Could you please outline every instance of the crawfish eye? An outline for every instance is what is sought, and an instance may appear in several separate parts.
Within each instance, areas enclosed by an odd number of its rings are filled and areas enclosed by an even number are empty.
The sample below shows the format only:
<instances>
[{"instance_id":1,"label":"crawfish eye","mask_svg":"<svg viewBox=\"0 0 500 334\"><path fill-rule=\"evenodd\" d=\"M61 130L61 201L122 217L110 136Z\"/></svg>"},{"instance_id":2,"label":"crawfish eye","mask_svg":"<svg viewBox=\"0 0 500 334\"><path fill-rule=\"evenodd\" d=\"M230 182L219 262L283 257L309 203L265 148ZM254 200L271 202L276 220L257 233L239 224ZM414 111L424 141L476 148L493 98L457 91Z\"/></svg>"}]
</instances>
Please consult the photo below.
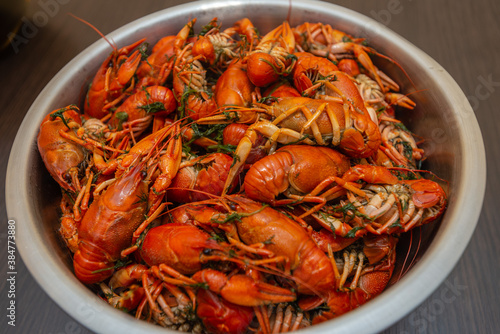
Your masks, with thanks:
<instances>
[{"instance_id":1,"label":"crawfish eye","mask_svg":"<svg viewBox=\"0 0 500 334\"><path fill-rule=\"evenodd\" d=\"M228 204L228 205L231 210L236 210L236 204L231 202Z\"/></svg>"},{"instance_id":2,"label":"crawfish eye","mask_svg":"<svg viewBox=\"0 0 500 334\"><path fill-rule=\"evenodd\" d=\"M211 254L213 250L211 249L203 249L202 253L204 254L202 255L209 255Z\"/></svg>"},{"instance_id":3,"label":"crawfish eye","mask_svg":"<svg viewBox=\"0 0 500 334\"><path fill-rule=\"evenodd\" d=\"M141 173L141 177L144 178L146 178L147 174L145 171L142 171Z\"/></svg>"}]
</instances>

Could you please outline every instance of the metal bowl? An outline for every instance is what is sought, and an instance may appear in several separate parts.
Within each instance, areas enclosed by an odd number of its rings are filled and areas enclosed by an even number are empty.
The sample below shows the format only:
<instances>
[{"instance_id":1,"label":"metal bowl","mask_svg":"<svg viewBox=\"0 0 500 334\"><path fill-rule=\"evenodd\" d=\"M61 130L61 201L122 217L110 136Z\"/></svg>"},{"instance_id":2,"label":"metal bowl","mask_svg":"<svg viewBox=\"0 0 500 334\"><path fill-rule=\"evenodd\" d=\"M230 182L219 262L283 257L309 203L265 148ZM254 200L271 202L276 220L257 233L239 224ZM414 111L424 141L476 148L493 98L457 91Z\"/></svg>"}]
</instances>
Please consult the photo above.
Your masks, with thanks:
<instances>
[{"instance_id":1,"label":"metal bowl","mask_svg":"<svg viewBox=\"0 0 500 334\"><path fill-rule=\"evenodd\" d=\"M483 201L486 178L485 155L481 133L472 109L465 96L451 76L436 62L416 47L381 24L360 14L332 4L313 1L293 1L289 19L292 26L308 21L327 23L354 36L364 37L372 47L394 59L406 70L413 83L393 64L381 61L378 65L401 84L404 92L424 91L411 96L419 105L415 110L401 115L412 131L425 138L425 148L429 156L424 167L449 182L449 206L441 222L423 229L423 238L412 268L378 297L346 315L304 330L303 332L374 333L385 329L409 313L428 297L446 278L464 251L475 228ZM63 309L83 325L96 332L164 333L169 331L136 319L109 306L75 278L69 254L56 235L58 224L57 210L60 193L58 187L46 171L37 150L36 141L39 125L46 114L55 109L81 100L81 90L111 50L105 40L100 40L78 55L55 76L40 94L29 110L20 128L11 152L7 173L6 193L8 216L18 222L18 247L25 264L43 289ZM151 44L167 34L175 34L190 18L197 17L200 25L216 17L229 26L242 17L249 17L263 34L287 19L290 1L286 0L260 0L251 2L235 1L208 1L191 3L163 10L128 24L109 35L121 47L146 36ZM399 266L394 276L398 277Z\"/></svg>"}]
</instances>

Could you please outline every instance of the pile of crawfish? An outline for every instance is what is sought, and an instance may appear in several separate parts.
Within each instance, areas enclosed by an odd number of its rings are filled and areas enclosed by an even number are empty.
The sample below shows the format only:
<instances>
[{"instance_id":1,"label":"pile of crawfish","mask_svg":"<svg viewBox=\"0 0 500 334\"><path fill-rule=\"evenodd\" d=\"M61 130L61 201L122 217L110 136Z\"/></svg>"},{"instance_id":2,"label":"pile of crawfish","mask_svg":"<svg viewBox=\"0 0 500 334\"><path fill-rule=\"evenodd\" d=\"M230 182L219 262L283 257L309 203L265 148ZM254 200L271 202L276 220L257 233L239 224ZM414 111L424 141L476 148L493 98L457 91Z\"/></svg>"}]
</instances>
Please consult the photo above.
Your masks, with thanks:
<instances>
[{"instance_id":1,"label":"pile of crawfish","mask_svg":"<svg viewBox=\"0 0 500 334\"><path fill-rule=\"evenodd\" d=\"M176 35L164 37L150 49L142 40L113 51L99 68L87 92L82 109L73 104L49 113L40 126L38 149L49 172L62 188L60 234L73 255L74 272L80 281L95 288L98 294L113 306L143 319L173 329L203 333L283 332L299 329L342 315L380 294L388 284L395 266L397 240L401 234L438 219L446 208L446 196L441 186L419 169L425 155L416 138L395 116L395 109L413 109L416 103L399 92L399 85L375 66L373 57L393 61L367 45L363 39L355 38L322 23L305 23L293 28L286 22L262 37L249 19L242 19L224 31L216 18L195 33L193 19Z\"/></svg>"}]
</instances>

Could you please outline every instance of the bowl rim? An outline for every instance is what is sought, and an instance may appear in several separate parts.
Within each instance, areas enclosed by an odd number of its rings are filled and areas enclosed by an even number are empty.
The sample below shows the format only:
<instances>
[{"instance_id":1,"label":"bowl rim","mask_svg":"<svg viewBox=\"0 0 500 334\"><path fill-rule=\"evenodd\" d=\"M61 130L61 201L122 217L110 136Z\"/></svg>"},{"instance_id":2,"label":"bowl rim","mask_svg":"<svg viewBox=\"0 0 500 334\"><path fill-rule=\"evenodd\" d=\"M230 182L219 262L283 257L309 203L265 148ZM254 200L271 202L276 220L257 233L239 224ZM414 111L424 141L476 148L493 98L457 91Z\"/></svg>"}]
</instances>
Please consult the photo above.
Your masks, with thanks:
<instances>
[{"instance_id":1,"label":"bowl rim","mask_svg":"<svg viewBox=\"0 0 500 334\"><path fill-rule=\"evenodd\" d=\"M312 0L305 0L293 3L292 12L298 9L314 11L332 10L358 25L390 38L414 56L423 68L431 69L430 76L447 89L446 99L449 104L458 106L453 110L457 115L457 130L462 132L464 140L460 143L462 157L466 151L468 160L461 159L461 173L469 176L459 186L455 200L457 207L464 208L459 212L447 212L447 219L452 220L454 224L439 228L434 240L420 261L396 284L372 301L340 317L304 330L303 332L370 333L380 332L404 317L431 295L443 282L455 266L468 244L477 224L482 206L486 184L486 163L484 146L479 126L471 106L459 86L443 67L418 48L382 24L362 14L334 4ZM121 330L133 333L148 331L152 333L165 333L166 329L141 321L110 307L75 279L67 279L54 288L53 283L71 274L60 260L50 256L50 248L40 235L28 233L36 226L35 213L25 207L30 198L28 183L30 152L36 151L36 137L38 125L43 117L37 110L47 110L55 92L78 71L78 66L98 55L108 53L109 45L101 39L84 50L59 71L36 98L21 124L10 153L6 176L6 205L9 219L17 221L18 250L25 264L37 282L58 306L86 327L96 332L115 332ZM106 36L119 44L140 27L150 27L171 17L183 15L187 18L192 10L215 10L222 7L248 5L244 2L215 0L182 4L153 13L129 23ZM288 7L289 0L256 0L251 5ZM31 145L25 144L28 139Z\"/></svg>"}]
</instances>

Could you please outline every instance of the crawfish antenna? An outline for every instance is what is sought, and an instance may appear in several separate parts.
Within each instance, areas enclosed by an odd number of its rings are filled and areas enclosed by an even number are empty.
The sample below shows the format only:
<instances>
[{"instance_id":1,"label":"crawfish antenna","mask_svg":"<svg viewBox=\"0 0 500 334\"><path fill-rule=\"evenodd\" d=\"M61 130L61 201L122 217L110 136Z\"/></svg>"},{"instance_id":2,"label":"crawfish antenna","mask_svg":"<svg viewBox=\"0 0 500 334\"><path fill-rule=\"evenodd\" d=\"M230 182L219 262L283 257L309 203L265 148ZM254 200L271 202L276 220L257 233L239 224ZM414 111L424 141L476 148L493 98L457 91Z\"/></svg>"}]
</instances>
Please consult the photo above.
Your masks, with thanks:
<instances>
[{"instance_id":1,"label":"crawfish antenna","mask_svg":"<svg viewBox=\"0 0 500 334\"><path fill-rule=\"evenodd\" d=\"M292 9L292 0L289 0L289 6L288 10L287 17L286 21L290 22Z\"/></svg>"},{"instance_id":2,"label":"crawfish antenna","mask_svg":"<svg viewBox=\"0 0 500 334\"><path fill-rule=\"evenodd\" d=\"M69 15L83 23L90 27L100 35L115 51L117 50L117 46L111 41L107 38L105 36L101 31L89 22L71 13L68 13L68 16Z\"/></svg>"}]
</instances>

